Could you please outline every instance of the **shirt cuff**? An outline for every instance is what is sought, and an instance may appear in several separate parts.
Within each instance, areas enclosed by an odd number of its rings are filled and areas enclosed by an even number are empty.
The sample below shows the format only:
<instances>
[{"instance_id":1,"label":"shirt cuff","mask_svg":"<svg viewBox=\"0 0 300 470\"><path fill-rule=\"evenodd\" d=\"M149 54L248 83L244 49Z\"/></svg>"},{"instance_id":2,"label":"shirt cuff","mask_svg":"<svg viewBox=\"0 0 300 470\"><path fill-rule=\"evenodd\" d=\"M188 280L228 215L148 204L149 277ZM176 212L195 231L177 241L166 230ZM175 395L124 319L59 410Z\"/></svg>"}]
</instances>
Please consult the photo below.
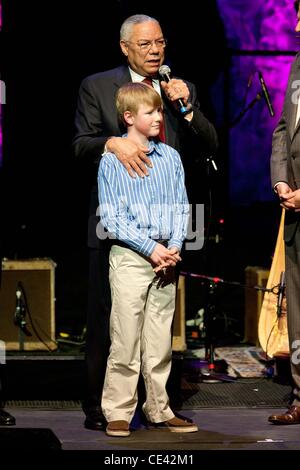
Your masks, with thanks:
<instances>
[{"instance_id":1,"label":"shirt cuff","mask_svg":"<svg viewBox=\"0 0 300 470\"><path fill-rule=\"evenodd\" d=\"M155 248L156 244L156 242L155 241L151 239L148 239L144 241L140 247L139 252L148 257L152 254Z\"/></svg>"},{"instance_id":2,"label":"shirt cuff","mask_svg":"<svg viewBox=\"0 0 300 470\"><path fill-rule=\"evenodd\" d=\"M170 247L174 247L178 248L179 251L181 251L182 247L182 241L178 239L171 239L170 241L169 239L168 245L168 249L172 248Z\"/></svg>"},{"instance_id":3,"label":"shirt cuff","mask_svg":"<svg viewBox=\"0 0 300 470\"><path fill-rule=\"evenodd\" d=\"M287 184L289 184L284 181L278 181L273 187L274 192L277 194L277 189L276 189L278 185L283 183Z\"/></svg>"}]
</instances>

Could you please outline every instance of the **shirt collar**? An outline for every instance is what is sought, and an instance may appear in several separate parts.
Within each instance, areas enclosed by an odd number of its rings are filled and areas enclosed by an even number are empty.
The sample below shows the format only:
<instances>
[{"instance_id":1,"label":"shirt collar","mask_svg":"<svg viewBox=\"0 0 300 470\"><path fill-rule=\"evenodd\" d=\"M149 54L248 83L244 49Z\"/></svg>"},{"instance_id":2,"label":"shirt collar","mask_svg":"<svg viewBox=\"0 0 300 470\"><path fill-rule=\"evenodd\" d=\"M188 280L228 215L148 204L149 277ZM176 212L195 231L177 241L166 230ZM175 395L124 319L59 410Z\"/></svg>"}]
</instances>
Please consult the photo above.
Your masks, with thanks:
<instances>
[{"instance_id":1,"label":"shirt collar","mask_svg":"<svg viewBox=\"0 0 300 470\"><path fill-rule=\"evenodd\" d=\"M160 143L155 141L156 140L150 139L149 142L149 149L147 153L148 157L149 156L155 152L160 156L162 156L162 152L160 148ZM124 138L128 137L128 134L126 133L122 135L123 138L126 137Z\"/></svg>"},{"instance_id":2,"label":"shirt collar","mask_svg":"<svg viewBox=\"0 0 300 470\"><path fill-rule=\"evenodd\" d=\"M156 152L160 157L162 154L159 143L154 140L150 140L149 143L149 152L147 152L147 155L151 155L154 152Z\"/></svg>"},{"instance_id":3,"label":"shirt collar","mask_svg":"<svg viewBox=\"0 0 300 470\"><path fill-rule=\"evenodd\" d=\"M136 72L134 71L129 67L128 66L132 81L133 82L141 82L147 77L142 76ZM153 79L152 77L152 81L158 86L159 86L159 80L157 79Z\"/></svg>"}]
</instances>

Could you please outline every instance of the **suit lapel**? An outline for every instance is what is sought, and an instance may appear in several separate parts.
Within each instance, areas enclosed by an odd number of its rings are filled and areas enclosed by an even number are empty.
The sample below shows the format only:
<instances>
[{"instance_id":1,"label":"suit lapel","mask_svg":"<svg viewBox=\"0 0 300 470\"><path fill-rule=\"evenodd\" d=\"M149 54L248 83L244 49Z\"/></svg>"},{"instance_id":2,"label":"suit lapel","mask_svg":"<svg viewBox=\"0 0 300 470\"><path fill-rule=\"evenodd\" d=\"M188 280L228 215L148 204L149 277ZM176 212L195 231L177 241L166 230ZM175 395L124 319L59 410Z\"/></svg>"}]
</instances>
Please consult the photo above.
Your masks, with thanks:
<instances>
[{"instance_id":1,"label":"suit lapel","mask_svg":"<svg viewBox=\"0 0 300 470\"><path fill-rule=\"evenodd\" d=\"M163 89L161 87L161 94L163 103L164 111L164 120L166 140L166 143L171 146L175 148L176 148L176 135L177 123L177 119L174 114L174 110L173 106L170 102L165 96Z\"/></svg>"},{"instance_id":2,"label":"suit lapel","mask_svg":"<svg viewBox=\"0 0 300 470\"><path fill-rule=\"evenodd\" d=\"M117 89L118 89L123 85L127 83L131 82L131 78L129 70L127 66L121 66L116 69L116 75L114 79L114 84Z\"/></svg>"},{"instance_id":3,"label":"suit lapel","mask_svg":"<svg viewBox=\"0 0 300 470\"><path fill-rule=\"evenodd\" d=\"M114 70L114 76L110 83L109 88L109 93L111 93L113 102L115 102L117 92L120 87L125 84L131 81L130 73L127 66L120 66ZM126 128L120 123L118 116L117 110L115 107L114 111L110 110L109 111L112 122L112 127L111 132L121 135L126 132Z\"/></svg>"}]
</instances>

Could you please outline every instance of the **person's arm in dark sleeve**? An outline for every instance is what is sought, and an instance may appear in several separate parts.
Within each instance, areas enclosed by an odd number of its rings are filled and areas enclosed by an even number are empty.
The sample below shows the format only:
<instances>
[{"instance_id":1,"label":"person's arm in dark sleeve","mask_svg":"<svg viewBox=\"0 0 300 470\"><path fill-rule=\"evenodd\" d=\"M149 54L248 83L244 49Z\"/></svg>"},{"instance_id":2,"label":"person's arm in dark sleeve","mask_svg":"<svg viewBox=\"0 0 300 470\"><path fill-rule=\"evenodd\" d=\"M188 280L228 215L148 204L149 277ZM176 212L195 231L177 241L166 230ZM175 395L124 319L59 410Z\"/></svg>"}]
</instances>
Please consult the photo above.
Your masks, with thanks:
<instances>
[{"instance_id":1,"label":"person's arm in dark sleeve","mask_svg":"<svg viewBox=\"0 0 300 470\"><path fill-rule=\"evenodd\" d=\"M77 107L75 118L75 123L76 133L72 143L75 155L78 158L87 158L95 162L98 162L104 149L104 147L108 137L103 136L103 131L101 110L98 104L95 91L93 89L93 85L89 79L86 79L82 81L79 91Z\"/></svg>"},{"instance_id":2,"label":"person's arm in dark sleeve","mask_svg":"<svg viewBox=\"0 0 300 470\"><path fill-rule=\"evenodd\" d=\"M288 183L287 166L287 143L286 132L287 132L285 116L284 111L274 131L272 141L272 152L270 166L271 164L271 176L272 186L275 187L276 183L281 182Z\"/></svg>"},{"instance_id":3,"label":"person's arm in dark sleeve","mask_svg":"<svg viewBox=\"0 0 300 470\"><path fill-rule=\"evenodd\" d=\"M215 153L218 147L218 138L217 133L214 127L210 122L204 115L200 109L200 105L197 96L195 87L192 83L189 88L190 92L190 102L192 106L192 119L188 123L188 125L196 136L201 140L211 153Z\"/></svg>"}]
</instances>

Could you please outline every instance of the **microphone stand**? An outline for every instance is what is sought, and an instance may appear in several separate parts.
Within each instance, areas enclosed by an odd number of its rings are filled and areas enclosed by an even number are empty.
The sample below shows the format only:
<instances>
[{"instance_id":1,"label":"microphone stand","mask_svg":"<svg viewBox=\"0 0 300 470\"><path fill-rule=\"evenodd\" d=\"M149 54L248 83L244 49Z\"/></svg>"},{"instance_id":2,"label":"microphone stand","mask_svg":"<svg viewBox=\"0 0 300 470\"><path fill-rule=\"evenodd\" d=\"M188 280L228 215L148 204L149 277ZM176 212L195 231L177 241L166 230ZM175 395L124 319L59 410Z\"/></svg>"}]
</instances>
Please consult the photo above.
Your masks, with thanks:
<instances>
[{"instance_id":1,"label":"microphone stand","mask_svg":"<svg viewBox=\"0 0 300 470\"><path fill-rule=\"evenodd\" d=\"M200 381L212 383L221 381L222 382L232 382L236 380L236 377L231 376L227 374L223 373L216 372L215 354L215 350L216 338L214 334L214 329L216 317L216 303L215 299L218 282L211 279L209 280L208 297L208 301L205 309L204 310L204 320L205 342L205 360L207 363L207 368L202 368L200 371Z\"/></svg>"},{"instance_id":2,"label":"microphone stand","mask_svg":"<svg viewBox=\"0 0 300 470\"><path fill-rule=\"evenodd\" d=\"M216 339L213 334L214 322L216 318L216 304L215 299L216 289L218 284L225 284L238 287L255 289L255 290L263 292L270 292L275 293L280 291L280 285L277 285L272 288L268 288L260 286L249 286L236 281L225 281L224 279L217 277L212 277L200 274L185 272L181 271L180 274L184 276L188 276L209 281L208 302L204 312L205 340L205 359L207 362L207 369L202 368L200 372L199 382L206 382L210 383L219 382L232 382L236 380L236 378L227 374L216 372L215 355L215 347Z\"/></svg>"},{"instance_id":3,"label":"microphone stand","mask_svg":"<svg viewBox=\"0 0 300 470\"><path fill-rule=\"evenodd\" d=\"M14 324L19 327L19 350L24 352L25 336L32 336L27 328L27 324L25 319L26 313L26 305L22 297L23 291L23 287L20 281L17 286L16 293L16 297L17 301L16 304L16 308L14 316Z\"/></svg>"},{"instance_id":4,"label":"microphone stand","mask_svg":"<svg viewBox=\"0 0 300 470\"><path fill-rule=\"evenodd\" d=\"M19 305L16 308L15 318L14 321L15 325L19 327L19 334L18 332L19 338L19 349L20 351L24 351L25 336L24 329L25 324L26 326L25 317L26 311L24 303L22 299L20 297L19 301Z\"/></svg>"},{"instance_id":5,"label":"microphone stand","mask_svg":"<svg viewBox=\"0 0 300 470\"><path fill-rule=\"evenodd\" d=\"M227 382L231 382L237 379L228 375L216 372L215 356L214 352L216 339L213 334L214 328L214 322L216 318L216 306L215 298L216 288L220 278L214 278L206 276L201 276L209 281L208 292L208 299L205 303L204 314L205 344L205 360L207 363L207 368L202 368L200 372L199 382L217 382L222 381ZM206 243L209 243L210 237L210 222L212 218L213 195L212 194L212 172L215 174L219 171L212 155L206 158L206 168L208 184L209 210L209 214L206 235ZM205 264L209 264L207 262L209 258L209 246L207 246L206 259Z\"/></svg>"},{"instance_id":6,"label":"microphone stand","mask_svg":"<svg viewBox=\"0 0 300 470\"><path fill-rule=\"evenodd\" d=\"M238 115L230 124L229 127L231 128L237 125L245 114L260 100L264 97L263 96L262 92L258 92L254 99L252 99L249 103Z\"/></svg>"},{"instance_id":7,"label":"microphone stand","mask_svg":"<svg viewBox=\"0 0 300 470\"><path fill-rule=\"evenodd\" d=\"M280 277L280 282L278 287L277 300L277 316L278 318L281 317L282 311L282 306L283 300L285 293L285 272L281 272Z\"/></svg>"}]
</instances>

